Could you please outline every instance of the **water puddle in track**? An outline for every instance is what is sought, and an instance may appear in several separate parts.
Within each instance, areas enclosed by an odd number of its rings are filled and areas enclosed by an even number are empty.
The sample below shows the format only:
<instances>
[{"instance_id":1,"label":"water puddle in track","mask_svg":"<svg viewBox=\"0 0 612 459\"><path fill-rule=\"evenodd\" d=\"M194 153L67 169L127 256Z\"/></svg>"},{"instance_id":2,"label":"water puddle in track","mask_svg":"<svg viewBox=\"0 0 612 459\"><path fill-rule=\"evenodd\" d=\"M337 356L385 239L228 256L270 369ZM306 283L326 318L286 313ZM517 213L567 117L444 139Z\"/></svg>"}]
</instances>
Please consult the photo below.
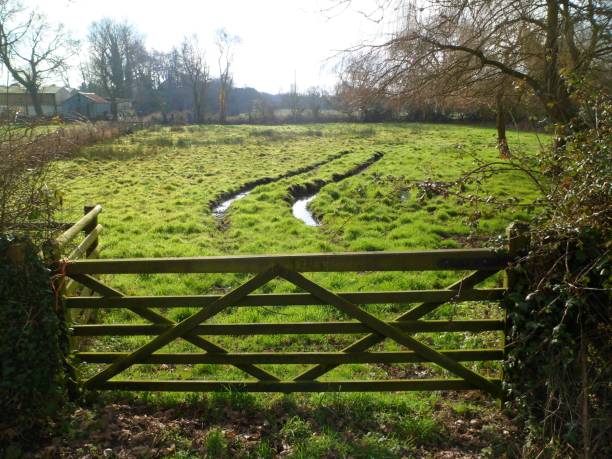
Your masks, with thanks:
<instances>
[{"instance_id":1,"label":"water puddle in track","mask_svg":"<svg viewBox=\"0 0 612 459\"><path fill-rule=\"evenodd\" d=\"M329 181L320 180L304 185L293 186L289 191L289 196L288 200L292 201L292 215L303 222L306 226L317 227L322 225L308 209L308 205L313 201L321 188L329 183L339 182L349 177L359 174L383 157L383 153L377 151L373 156L363 163L356 166L342 174L334 174ZM217 218L222 219L226 214L231 205L235 202L249 195L254 188L260 185L275 182L285 178L304 173L317 168L342 156L349 153L349 151L344 151L318 163L285 173L275 178L264 178L248 184L239 191L226 195L225 199L212 207L212 214Z\"/></svg>"},{"instance_id":2,"label":"water puddle in track","mask_svg":"<svg viewBox=\"0 0 612 459\"><path fill-rule=\"evenodd\" d=\"M316 194L309 196L296 200L292 207L292 212L293 216L301 221L308 226L316 227L321 225L314 217L312 213L308 209L308 205L316 196Z\"/></svg>"},{"instance_id":3,"label":"water puddle in track","mask_svg":"<svg viewBox=\"0 0 612 459\"><path fill-rule=\"evenodd\" d=\"M241 192L234 195L230 198L222 202L213 208L212 212L215 217L219 218L223 217L231 205L234 202L247 196L250 192L250 190L248 191Z\"/></svg>"},{"instance_id":4,"label":"water puddle in track","mask_svg":"<svg viewBox=\"0 0 612 459\"><path fill-rule=\"evenodd\" d=\"M248 183L242 186L240 190L229 193L225 193L218 197L221 201L216 200L209 203L213 215L218 218L223 218L227 212L232 203L247 196L254 188L261 185L275 182L314 170L341 157L351 153L351 150L344 150L336 154L330 156L324 160L293 170L287 172L276 177L265 177Z\"/></svg>"},{"instance_id":5,"label":"water puddle in track","mask_svg":"<svg viewBox=\"0 0 612 459\"><path fill-rule=\"evenodd\" d=\"M309 203L313 201L321 188L330 183L336 183L361 173L378 161L385 155L381 152L376 152L368 160L341 174L334 174L329 181L320 180L310 183L292 186L289 190L289 195L293 198L292 211L293 216L301 221L308 226L315 227L321 226L321 224L313 215L308 208Z\"/></svg>"}]
</instances>

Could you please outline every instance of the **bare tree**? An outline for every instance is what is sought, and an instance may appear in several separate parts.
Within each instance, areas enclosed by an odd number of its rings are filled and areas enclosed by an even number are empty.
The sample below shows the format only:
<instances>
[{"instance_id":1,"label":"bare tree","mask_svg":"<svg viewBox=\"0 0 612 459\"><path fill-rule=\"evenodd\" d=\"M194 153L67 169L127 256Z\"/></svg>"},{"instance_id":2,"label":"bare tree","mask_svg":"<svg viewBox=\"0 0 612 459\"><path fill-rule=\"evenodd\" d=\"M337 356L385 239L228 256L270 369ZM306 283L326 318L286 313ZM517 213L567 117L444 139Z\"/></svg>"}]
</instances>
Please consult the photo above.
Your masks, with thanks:
<instances>
[{"instance_id":1,"label":"bare tree","mask_svg":"<svg viewBox=\"0 0 612 459\"><path fill-rule=\"evenodd\" d=\"M194 115L194 122L198 124L204 121L205 115L205 111L204 102L206 90L209 80L209 69L206 62L204 53L200 46L197 36L193 36L184 38L181 48L182 67L187 81L191 89L193 97Z\"/></svg>"},{"instance_id":2,"label":"bare tree","mask_svg":"<svg viewBox=\"0 0 612 459\"><path fill-rule=\"evenodd\" d=\"M379 119L381 114L385 111L384 100L387 90L376 82L376 61L367 55L355 54L349 56L340 75L340 80L335 89L335 104L337 109L345 114L350 118L355 118L368 121Z\"/></svg>"},{"instance_id":3,"label":"bare tree","mask_svg":"<svg viewBox=\"0 0 612 459\"><path fill-rule=\"evenodd\" d=\"M291 85L289 93L287 93L286 98L286 103L290 110L292 119L294 123L297 123L305 109L303 97L298 91L297 84L297 80L294 75L294 81Z\"/></svg>"},{"instance_id":4,"label":"bare tree","mask_svg":"<svg viewBox=\"0 0 612 459\"><path fill-rule=\"evenodd\" d=\"M313 121L318 121L320 116L322 104L326 96L324 90L318 87L313 86L308 89L306 95L308 106L310 110Z\"/></svg>"},{"instance_id":5,"label":"bare tree","mask_svg":"<svg viewBox=\"0 0 612 459\"><path fill-rule=\"evenodd\" d=\"M235 45L240 44L240 39L237 35L232 35L224 28L216 31L216 43L219 53L219 57L218 61L219 67L219 123L222 124L226 123L227 100L232 84L231 65L233 61Z\"/></svg>"},{"instance_id":6,"label":"bare tree","mask_svg":"<svg viewBox=\"0 0 612 459\"><path fill-rule=\"evenodd\" d=\"M501 94L497 101L502 103L508 92L528 90L553 122L565 123L576 115L577 107L572 99L569 78L588 75L602 78L609 71L612 46L610 27L612 12L608 2L589 0L570 1L566 0L503 0L496 2L485 0L430 0L426 3L400 0L384 0L387 11L401 11L402 19L397 32L381 44L363 44L352 49L354 58L369 67L368 85L386 94L441 96L481 85L495 86L494 94Z\"/></svg>"},{"instance_id":7,"label":"bare tree","mask_svg":"<svg viewBox=\"0 0 612 459\"><path fill-rule=\"evenodd\" d=\"M111 110L114 120L118 116L117 106L117 99L131 97L134 89L134 79L139 56L146 55L141 37L131 25L125 22L119 23L108 18L92 23L89 31L90 59L86 69L88 80L101 88L103 92L111 101Z\"/></svg>"},{"instance_id":8,"label":"bare tree","mask_svg":"<svg viewBox=\"0 0 612 459\"><path fill-rule=\"evenodd\" d=\"M62 24L52 26L43 15L23 10L17 2L4 0L0 2L0 59L16 82L22 85L30 95L37 116L42 116L43 112L39 92L45 81L52 77L64 74L67 67L67 61L75 53L76 41L72 40Z\"/></svg>"}]
</instances>

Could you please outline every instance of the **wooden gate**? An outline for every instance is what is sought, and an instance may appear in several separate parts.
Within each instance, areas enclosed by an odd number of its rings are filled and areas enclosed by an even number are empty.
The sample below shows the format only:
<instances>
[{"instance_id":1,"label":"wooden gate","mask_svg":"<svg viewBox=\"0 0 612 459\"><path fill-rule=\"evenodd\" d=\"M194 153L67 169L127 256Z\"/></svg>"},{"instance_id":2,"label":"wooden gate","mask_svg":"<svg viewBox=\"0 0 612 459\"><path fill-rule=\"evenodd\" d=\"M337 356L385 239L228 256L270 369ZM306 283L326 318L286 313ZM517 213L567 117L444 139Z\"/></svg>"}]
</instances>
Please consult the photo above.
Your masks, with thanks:
<instances>
[{"instance_id":1,"label":"wooden gate","mask_svg":"<svg viewBox=\"0 0 612 459\"><path fill-rule=\"evenodd\" d=\"M88 296L68 296L63 300L67 310L100 310L108 308L124 308L147 320L151 324L72 324L72 332L75 337L140 335L155 336L151 341L132 352L78 352L77 357L86 364L109 364L85 382L87 388L156 391L221 391L226 390L264 392L459 390L479 389L497 397L502 396L500 379L486 378L461 363L467 361L503 360L505 349L454 349L437 350L412 336L417 332L475 332L498 331L503 335L505 320L423 320L424 316L450 301L494 301L504 303L506 288L475 288L478 284L508 266L509 260L520 247L512 243L511 250L497 251L486 249L315 254L133 259L75 259L62 264L62 273L91 292ZM246 273L252 275L247 281L223 295L169 296L128 296L100 281L94 276L109 274L150 274L155 273ZM335 292L309 279L303 273L327 272L422 271L427 270L474 271L443 289L435 290L349 292ZM215 343L210 337L260 334L364 334L361 338L337 352L230 352ZM331 305L353 320L348 321L285 323L205 323L211 318L231 307L287 306ZM115 378L134 364L217 364L237 367L254 379L241 381L159 380L123 380ZM383 380L319 380L324 375L339 365L359 363L389 363L431 362L447 370L454 378ZM404 305L416 304L391 321L381 320L360 305L393 303ZM257 365L262 364L312 364L309 368L290 380L283 380ZM252 293L275 278L281 278L300 288L303 293ZM203 350L198 353L158 353L161 348L178 339L183 339ZM176 307L198 307L197 312L179 322L172 321L158 311ZM403 347L401 352L372 352L371 348L385 340L391 340Z\"/></svg>"}]
</instances>

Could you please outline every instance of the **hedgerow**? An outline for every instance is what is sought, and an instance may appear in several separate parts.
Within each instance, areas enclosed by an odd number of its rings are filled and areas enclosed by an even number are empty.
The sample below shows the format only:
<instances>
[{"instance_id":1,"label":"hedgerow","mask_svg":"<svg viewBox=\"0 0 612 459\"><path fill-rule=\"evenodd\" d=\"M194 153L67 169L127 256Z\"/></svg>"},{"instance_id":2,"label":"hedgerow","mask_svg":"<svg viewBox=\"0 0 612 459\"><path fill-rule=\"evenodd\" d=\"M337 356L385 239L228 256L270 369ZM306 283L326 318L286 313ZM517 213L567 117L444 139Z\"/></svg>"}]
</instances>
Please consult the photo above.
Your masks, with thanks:
<instances>
[{"instance_id":1,"label":"hedgerow","mask_svg":"<svg viewBox=\"0 0 612 459\"><path fill-rule=\"evenodd\" d=\"M510 404L525 421L531 443L528 448L544 449L551 456L612 457L612 430L609 417L612 412L612 371L610 364L612 345L610 250L612 246L612 147L612 100L592 96L582 99L583 117L574 124L563 128L569 133L540 158L540 168L547 178L547 194L543 197L540 214L532 223L532 241L530 253L515 265L515 288L511 296L513 303L509 316L511 322L509 355L505 365Z\"/></svg>"},{"instance_id":2,"label":"hedgerow","mask_svg":"<svg viewBox=\"0 0 612 459\"><path fill-rule=\"evenodd\" d=\"M58 421L68 401L68 390L72 382L66 362L68 347L67 330L57 305L50 278L50 273L37 254L37 248L26 239L17 239L1 236L0 241L0 451L8 457L20 457L22 449L30 447L50 432L54 423Z\"/></svg>"}]
</instances>

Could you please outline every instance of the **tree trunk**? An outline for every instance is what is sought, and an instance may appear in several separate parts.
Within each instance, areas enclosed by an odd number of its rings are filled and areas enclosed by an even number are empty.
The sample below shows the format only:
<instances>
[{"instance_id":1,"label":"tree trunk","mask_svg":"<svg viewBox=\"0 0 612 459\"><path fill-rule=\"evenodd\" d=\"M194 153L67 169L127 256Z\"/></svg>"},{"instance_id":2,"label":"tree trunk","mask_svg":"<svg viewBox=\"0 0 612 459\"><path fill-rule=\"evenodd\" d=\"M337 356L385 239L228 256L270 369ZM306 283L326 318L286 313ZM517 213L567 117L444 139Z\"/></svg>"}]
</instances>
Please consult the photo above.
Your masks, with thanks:
<instances>
[{"instance_id":1,"label":"tree trunk","mask_svg":"<svg viewBox=\"0 0 612 459\"><path fill-rule=\"evenodd\" d=\"M202 124L205 118L204 107L204 103L206 91L205 85L200 86L195 82L193 86L194 110L194 124Z\"/></svg>"},{"instance_id":2,"label":"tree trunk","mask_svg":"<svg viewBox=\"0 0 612 459\"><path fill-rule=\"evenodd\" d=\"M202 88L200 96L200 123L203 123L202 124L206 123L206 93L207 89L206 82L204 82Z\"/></svg>"},{"instance_id":3,"label":"tree trunk","mask_svg":"<svg viewBox=\"0 0 612 459\"><path fill-rule=\"evenodd\" d=\"M111 104L111 108L112 120L115 121L118 119L118 111L117 102L115 97L111 97L111 101L110 99Z\"/></svg>"},{"instance_id":4,"label":"tree trunk","mask_svg":"<svg viewBox=\"0 0 612 459\"><path fill-rule=\"evenodd\" d=\"M194 107L194 124L200 124L201 120L201 108L200 95L198 90L196 86L194 85L193 89Z\"/></svg>"},{"instance_id":5,"label":"tree trunk","mask_svg":"<svg viewBox=\"0 0 612 459\"><path fill-rule=\"evenodd\" d=\"M225 124L226 120L226 91L224 85L224 83L221 83L220 91L219 96L219 123L221 124Z\"/></svg>"},{"instance_id":6,"label":"tree trunk","mask_svg":"<svg viewBox=\"0 0 612 459\"><path fill-rule=\"evenodd\" d=\"M559 13L559 4L558 0L547 0L546 37L544 53L544 82L540 98L543 103L548 116L556 123L567 124L577 113L577 108L570 98L568 89L566 84L560 73L559 66L559 38L560 34Z\"/></svg>"},{"instance_id":7,"label":"tree trunk","mask_svg":"<svg viewBox=\"0 0 612 459\"><path fill-rule=\"evenodd\" d=\"M33 106L37 117L41 117L44 115L41 102L39 97L38 88L34 85L27 88L27 89L30 94Z\"/></svg>"},{"instance_id":8,"label":"tree trunk","mask_svg":"<svg viewBox=\"0 0 612 459\"><path fill-rule=\"evenodd\" d=\"M496 97L496 118L497 140L497 144L500 155L503 159L507 159L511 157L511 153L508 144L506 134L506 114L503 99L503 89L501 88L497 90Z\"/></svg>"},{"instance_id":9,"label":"tree trunk","mask_svg":"<svg viewBox=\"0 0 612 459\"><path fill-rule=\"evenodd\" d=\"M589 408L589 393L587 345L585 342L585 335L581 328L580 353L581 379L581 384L582 388L581 393L581 412L580 417L582 434L583 452L583 459L589 459L591 455L590 452L591 443L590 436Z\"/></svg>"}]
</instances>

